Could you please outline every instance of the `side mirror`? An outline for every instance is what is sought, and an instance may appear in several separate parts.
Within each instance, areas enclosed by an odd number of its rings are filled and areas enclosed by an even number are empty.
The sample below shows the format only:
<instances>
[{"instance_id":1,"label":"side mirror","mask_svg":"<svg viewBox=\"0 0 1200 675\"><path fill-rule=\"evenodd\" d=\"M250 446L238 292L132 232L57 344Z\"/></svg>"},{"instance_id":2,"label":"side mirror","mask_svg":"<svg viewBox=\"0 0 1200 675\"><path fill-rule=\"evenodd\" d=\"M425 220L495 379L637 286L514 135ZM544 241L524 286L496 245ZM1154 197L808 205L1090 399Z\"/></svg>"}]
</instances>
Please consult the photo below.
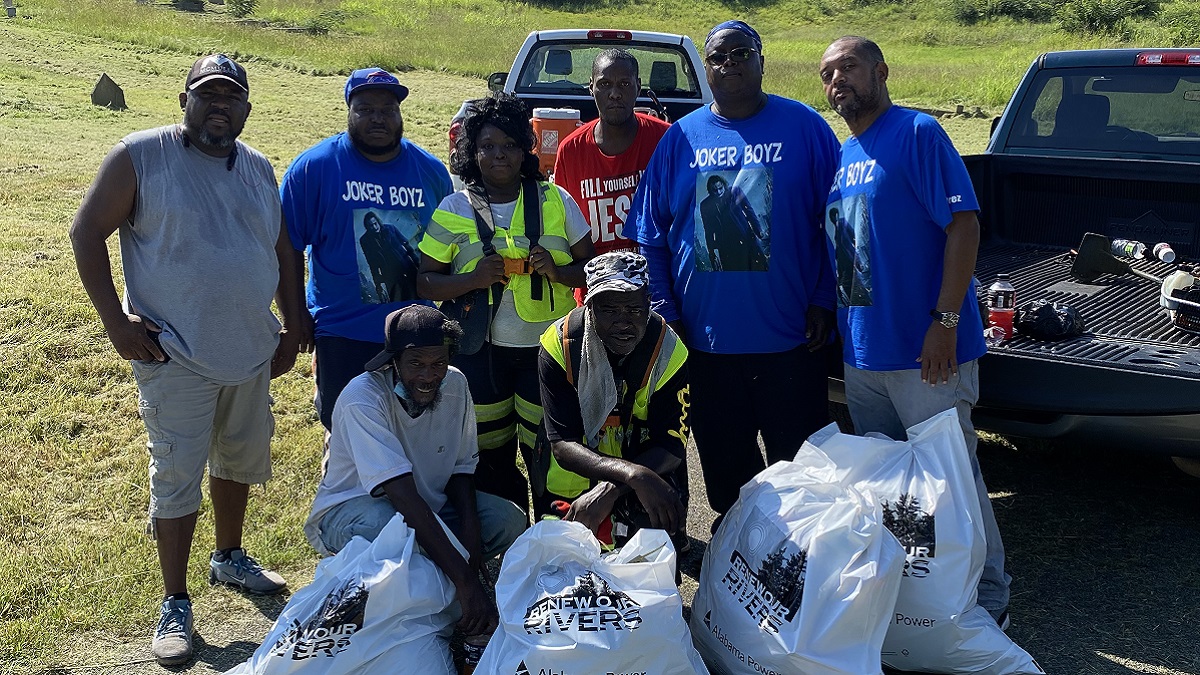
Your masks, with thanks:
<instances>
[{"instance_id":1,"label":"side mirror","mask_svg":"<svg viewBox=\"0 0 1200 675\"><path fill-rule=\"evenodd\" d=\"M489 91L496 92L501 92L508 77L508 72L496 72L489 75L486 80Z\"/></svg>"},{"instance_id":2,"label":"side mirror","mask_svg":"<svg viewBox=\"0 0 1200 675\"><path fill-rule=\"evenodd\" d=\"M998 115L991 120L989 138L994 135L997 128L1001 119Z\"/></svg>"}]
</instances>

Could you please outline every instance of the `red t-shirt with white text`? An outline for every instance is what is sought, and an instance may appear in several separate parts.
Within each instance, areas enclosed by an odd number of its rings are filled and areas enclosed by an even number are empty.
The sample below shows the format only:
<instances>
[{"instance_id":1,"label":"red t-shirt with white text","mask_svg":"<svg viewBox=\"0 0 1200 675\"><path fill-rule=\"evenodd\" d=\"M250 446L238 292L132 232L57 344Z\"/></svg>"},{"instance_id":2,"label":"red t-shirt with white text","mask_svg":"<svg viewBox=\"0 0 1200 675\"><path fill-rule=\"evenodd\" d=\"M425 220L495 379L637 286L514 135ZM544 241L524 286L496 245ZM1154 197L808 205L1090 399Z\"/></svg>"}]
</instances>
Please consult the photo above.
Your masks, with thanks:
<instances>
[{"instance_id":1,"label":"red t-shirt with white text","mask_svg":"<svg viewBox=\"0 0 1200 675\"><path fill-rule=\"evenodd\" d=\"M618 250L637 250L636 242L623 237L622 230L632 203L632 198L642 175L658 143L670 125L656 118L635 112L639 127L633 143L627 150L616 156L602 154L594 138L594 130L599 120L589 122L573 132L560 144L554 169L554 182L571 194L590 224L597 254Z\"/></svg>"}]
</instances>

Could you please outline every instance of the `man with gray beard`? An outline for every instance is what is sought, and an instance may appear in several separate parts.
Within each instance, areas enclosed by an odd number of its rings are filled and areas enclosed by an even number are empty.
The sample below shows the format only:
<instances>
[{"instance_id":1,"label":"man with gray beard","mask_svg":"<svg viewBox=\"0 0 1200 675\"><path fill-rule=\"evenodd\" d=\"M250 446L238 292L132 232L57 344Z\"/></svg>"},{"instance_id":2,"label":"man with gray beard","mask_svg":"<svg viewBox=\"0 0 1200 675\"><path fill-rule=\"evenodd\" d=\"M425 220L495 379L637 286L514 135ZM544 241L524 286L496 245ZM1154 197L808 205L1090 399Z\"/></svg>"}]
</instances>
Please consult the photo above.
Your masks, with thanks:
<instances>
[{"instance_id":1,"label":"man with gray beard","mask_svg":"<svg viewBox=\"0 0 1200 675\"><path fill-rule=\"evenodd\" d=\"M237 140L251 109L246 71L224 54L203 57L193 65L178 101L185 114L181 123L128 135L107 155L69 230L78 272L117 353L130 361L139 388L139 412L149 435L149 535L155 540L165 589L151 651L162 666L186 663L192 656L192 608L186 585L187 565L201 498L201 480L207 465L214 514L216 551L210 556L210 579L255 594L275 594L287 586L279 575L262 567L242 549L242 532L250 484L265 483L271 476L269 446L274 427L268 392L270 379L286 373L295 362L304 324L301 294L302 260L282 226L279 197L272 168L264 155ZM106 241L118 231L125 288L124 302L117 298ZM271 311L272 298L279 304L283 326Z\"/></svg>"}]
</instances>

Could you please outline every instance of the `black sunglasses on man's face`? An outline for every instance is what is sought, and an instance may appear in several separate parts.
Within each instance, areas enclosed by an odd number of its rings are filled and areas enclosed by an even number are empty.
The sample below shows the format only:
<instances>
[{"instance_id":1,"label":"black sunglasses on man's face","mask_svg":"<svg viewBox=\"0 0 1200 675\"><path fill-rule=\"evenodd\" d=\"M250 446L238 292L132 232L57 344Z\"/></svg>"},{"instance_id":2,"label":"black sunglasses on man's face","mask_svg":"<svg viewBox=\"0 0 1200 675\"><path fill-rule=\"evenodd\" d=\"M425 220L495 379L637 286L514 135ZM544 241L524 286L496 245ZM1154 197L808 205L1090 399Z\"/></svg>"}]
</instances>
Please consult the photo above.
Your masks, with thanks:
<instances>
[{"instance_id":1,"label":"black sunglasses on man's face","mask_svg":"<svg viewBox=\"0 0 1200 675\"><path fill-rule=\"evenodd\" d=\"M733 49L727 52L715 52L705 56L705 61L709 66L716 67L724 65L727 61L731 61L735 63L743 63L749 60L752 55L759 53L756 49L745 47Z\"/></svg>"}]
</instances>

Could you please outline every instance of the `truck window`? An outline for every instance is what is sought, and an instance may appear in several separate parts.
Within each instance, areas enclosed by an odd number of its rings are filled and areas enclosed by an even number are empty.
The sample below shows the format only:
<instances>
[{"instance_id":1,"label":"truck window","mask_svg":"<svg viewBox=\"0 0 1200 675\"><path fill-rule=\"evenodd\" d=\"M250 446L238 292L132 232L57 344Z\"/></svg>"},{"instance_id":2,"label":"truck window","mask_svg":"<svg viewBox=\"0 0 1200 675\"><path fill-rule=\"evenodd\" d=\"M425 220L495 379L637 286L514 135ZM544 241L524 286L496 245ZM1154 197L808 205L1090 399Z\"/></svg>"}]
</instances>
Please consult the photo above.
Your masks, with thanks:
<instances>
[{"instance_id":1,"label":"truck window","mask_svg":"<svg viewBox=\"0 0 1200 675\"><path fill-rule=\"evenodd\" d=\"M600 52L613 47L626 49L637 59L643 87L649 87L661 98L702 99L696 72L682 47L670 45L652 46L589 41L585 42L551 42L540 44L532 51L517 79L516 92L536 95L550 93L578 95L584 93L590 80L592 62Z\"/></svg>"},{"instance_id":2,"label":"truck window","mask_svg":"<svg viewBox=\"0 0 1200 675\"><path fill-rule=\"evenodd\" d=\"M1141 67L1089 68L1046 70L1037 76L1016 117L1008 145L1012 147L1072 151L1094 151L1098 153L1149 157L1200 156L1200 68Z\"/></svg>"}]
</instances>

